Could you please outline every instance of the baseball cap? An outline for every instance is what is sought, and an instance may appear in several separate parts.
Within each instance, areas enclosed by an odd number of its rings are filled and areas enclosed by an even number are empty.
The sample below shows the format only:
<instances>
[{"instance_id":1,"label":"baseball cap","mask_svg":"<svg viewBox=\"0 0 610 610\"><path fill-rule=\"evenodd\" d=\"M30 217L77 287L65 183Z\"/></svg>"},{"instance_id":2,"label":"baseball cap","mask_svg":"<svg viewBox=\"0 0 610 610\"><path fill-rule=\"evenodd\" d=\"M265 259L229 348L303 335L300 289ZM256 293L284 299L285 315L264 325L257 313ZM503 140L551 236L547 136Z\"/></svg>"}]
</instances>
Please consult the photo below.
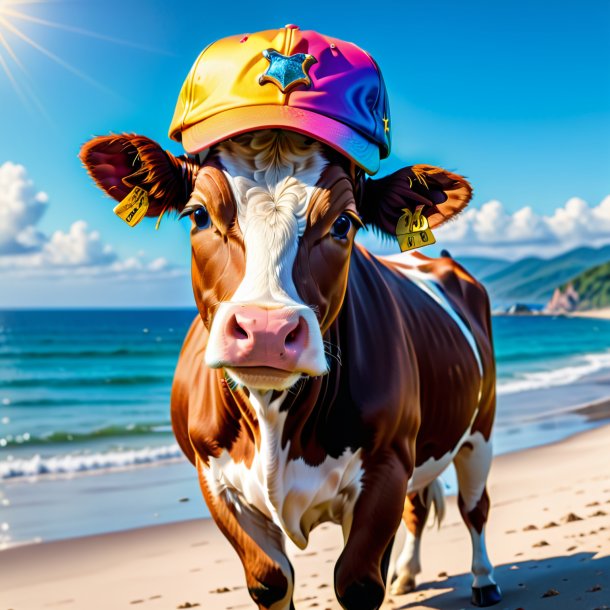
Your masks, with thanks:
<instances>
[{"instance_id":1,"label":"baseball cap","mask_svg":"<svg viewBox=\"0 0 610 610\"><path fill-rule=\"evenodd\" d=\"M371 56L356 45L309 30L301 31L297 26L288 25L280 29L227 37L211 44L197 58L182 87L169 131L169 137L182 143L188 153L197 153L221 141L248 131L271 128L283 128L304 134L321 141L345 155L371 175L378 171L381 159L387 157L390 151L390 121L388 97L380 70Z\"/></svg>"}]
</instances>

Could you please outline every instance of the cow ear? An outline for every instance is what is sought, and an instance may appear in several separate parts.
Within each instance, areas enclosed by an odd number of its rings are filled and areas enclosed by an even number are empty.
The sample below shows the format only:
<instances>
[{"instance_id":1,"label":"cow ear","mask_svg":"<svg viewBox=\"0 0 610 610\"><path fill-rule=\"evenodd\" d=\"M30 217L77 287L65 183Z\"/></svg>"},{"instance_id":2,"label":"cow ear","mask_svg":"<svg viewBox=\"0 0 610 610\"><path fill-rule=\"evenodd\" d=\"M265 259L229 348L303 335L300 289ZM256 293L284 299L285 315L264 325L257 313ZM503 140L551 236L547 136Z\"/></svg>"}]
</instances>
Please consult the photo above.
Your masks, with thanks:
<instances>
[{"instance_id":1,"label":"cow ear","mask_svg":"<svg viewBox=\"0 0 610 610\"><path fill-rule=\"evenodd\" d=\"M146 216L158 216L166 209L181 210L189 199L199 167L195 161L183 156L175 156L164 150L154 141L143 136L131 134L94 137L82 146L79 156L89 174L100 188L117 201L121 201L136 187L143 188L148 194L149 205Z\"/></svg>"},{"instance_id":2,"label":"cow ear","mask_svg":"<svg viewBox=\"0 0 610 610\"><path fill-rule=\"evenodd\" d=\"M433 166L425 165L416 165L404 168L386 177L375 180L368 178L364 184L360 211L365 223L372 225L384 233L394 236L397 222L407 208L413 212L419 206L423 206L422 214L427 217L430 228L435 228L456 215L466 207L472 196L472 189L469 183L461 176Z\"/></svg>"}]
</instances>

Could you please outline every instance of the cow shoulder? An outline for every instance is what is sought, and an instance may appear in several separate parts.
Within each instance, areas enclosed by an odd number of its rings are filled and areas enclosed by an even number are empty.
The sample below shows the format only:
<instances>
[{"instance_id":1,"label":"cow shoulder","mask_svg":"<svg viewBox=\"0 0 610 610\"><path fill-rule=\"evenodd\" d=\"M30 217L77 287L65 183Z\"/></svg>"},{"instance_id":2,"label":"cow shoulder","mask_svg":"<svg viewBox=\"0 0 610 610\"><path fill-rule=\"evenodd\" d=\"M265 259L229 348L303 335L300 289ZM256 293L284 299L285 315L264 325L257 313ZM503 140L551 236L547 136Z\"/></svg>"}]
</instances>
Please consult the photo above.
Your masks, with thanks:
<instances>
[{"instance_id":1,"label":"cow shoulder","mask_svg":"<svg viewBox=\"0 0 610 610\"><path fill-rule=\"evenodd\" d=\"M206 465L210 457L219 457L223 451L229 452L233 461L251 463L258 435L258 427L250 411L249 403L242 390L231 389L221 370L210 369L205 365L204 356L208 333L199 315L192 324L183 345L176 369L172 390L171 407L172 425L179 444L190 461L194 463L196 455Z\"/></svg>"}]
</instances>

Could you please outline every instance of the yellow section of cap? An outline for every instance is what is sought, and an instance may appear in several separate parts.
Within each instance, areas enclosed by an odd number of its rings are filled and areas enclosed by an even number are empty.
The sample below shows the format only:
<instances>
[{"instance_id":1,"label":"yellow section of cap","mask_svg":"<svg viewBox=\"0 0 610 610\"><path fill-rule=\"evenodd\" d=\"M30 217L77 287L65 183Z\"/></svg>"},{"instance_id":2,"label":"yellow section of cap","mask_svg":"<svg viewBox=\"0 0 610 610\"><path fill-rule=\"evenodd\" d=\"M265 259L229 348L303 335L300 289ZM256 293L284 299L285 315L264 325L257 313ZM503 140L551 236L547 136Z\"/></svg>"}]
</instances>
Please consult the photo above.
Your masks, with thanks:
<instances>
[{"instance_id":1,"label":"yellow section of cap","mask_svg":"<svg viewBox=\"0 0 610 610\"><path fill-rule=\"evenodd\" d=\"M289 54L295 29L285 28L278 30L272 30L246 35L233 36L217 41L206 48L199 56L184 82L170 127L169 136L180 142L184 130L210 117L229 110L246 106L267 105L281 105L285 103L286 96L275 86L268 84L260 85L259 79L269 66L269 62L263 55L264 50L272 48L283 54Z\"/></svg>"}]
</instances>

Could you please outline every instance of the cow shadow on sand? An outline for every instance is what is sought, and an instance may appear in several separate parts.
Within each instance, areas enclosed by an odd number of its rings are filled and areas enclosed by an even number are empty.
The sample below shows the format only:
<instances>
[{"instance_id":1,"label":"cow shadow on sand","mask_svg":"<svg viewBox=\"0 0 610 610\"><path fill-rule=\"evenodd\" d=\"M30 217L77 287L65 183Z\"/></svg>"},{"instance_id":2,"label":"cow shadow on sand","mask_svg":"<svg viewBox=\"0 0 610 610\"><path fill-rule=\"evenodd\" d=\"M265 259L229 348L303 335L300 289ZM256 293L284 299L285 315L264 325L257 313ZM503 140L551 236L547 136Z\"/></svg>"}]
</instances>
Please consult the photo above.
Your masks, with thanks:
<instances>
[{"instance_id":1,"label":"cow shadow on sand","mask_svg":"<svg viewBox=\"0 0 610 610\"><path fill-rule=\"evenodd\" d=\"M595 553L583 552L567 556L551 557L539 560L509 563L496 566L495 574L503 592L503 601L491 608L514 610L595 610L610 609L610 556L598 557ZM434 610L475 610L470 601L471 573L465 573L434 582L422 582L413 593L409 594L409 601L405 603L406 596L393 596L393 607L397 610L414 610L420 608Z\"/></svg>"}]
</instances>

